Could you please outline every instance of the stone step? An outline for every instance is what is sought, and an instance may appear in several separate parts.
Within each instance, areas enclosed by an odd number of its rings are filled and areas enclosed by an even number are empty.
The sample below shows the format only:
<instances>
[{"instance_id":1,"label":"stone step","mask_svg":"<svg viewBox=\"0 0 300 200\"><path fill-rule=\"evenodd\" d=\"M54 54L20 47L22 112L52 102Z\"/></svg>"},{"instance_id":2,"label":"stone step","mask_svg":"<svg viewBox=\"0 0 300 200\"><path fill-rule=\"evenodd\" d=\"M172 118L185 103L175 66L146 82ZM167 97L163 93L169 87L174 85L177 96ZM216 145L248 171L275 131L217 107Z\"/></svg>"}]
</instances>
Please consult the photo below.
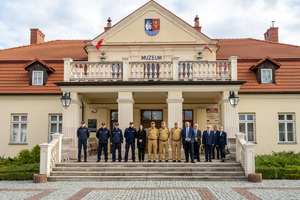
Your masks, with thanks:
<instances>
[{"instance_id":1,"label":"stone step","mask_svg":"<svg viewBox=\"0 0 300 200\"><path fill-rule=\"evenodd\" d=\"M144 181L148 180L157 181L182 181L186 180L203 181L247 181L247 178L244 176L225 176L227 177L221 176L191 176L187 177L183 176L100 176L96 177L84 176L50 176L52 177L48 177L48 181Z\"/></svg>"},{"instance_id":2,"label":"stone step","mask_svg":"<svg viewBox=\"0 0 300 200\"><path fill-rule=\"evenodd\" d=\"M51 170L54 171L75 171L79 172L94 171L103 172L124 171L144 171L148 172L153 171L161 172L164 171L175 171L173 172L187 171L187 170L195 172L196 171L216 171L220 172L227 171L233 171L237 172L244 171L242 167L201 167L203 166L197 167L198 166L194 167L163 167L159 168L155 167L55 167Z\"/></svg>"},{"instance_id":3,"label":"stone step","mask_svg":"<svg viewBox=\"0 0 300 200\"><path fill-rule=\"evenodd\" d=\"M192 172L188 171L184 172L148 172L144 171L132 172L86 172L69 172L63 171L65 172L51 172L51 176L101 176L165 176L163 177L170 176L219 176L241 176L245 175L244 172Z\"/></svg>"},{"instance_id":4,"label":"stone step","mask_svg":"<svg viewBox=\"0 0 300 200\"><path fill-rule=\"evenodd\" d=\"M117 162L113 163L109 162L105 163L106 162L99 163L93 162L95 163L87 163L81 162L83 163L79 163L73 162L75 163L64 163L56 164L56 167L128 167L126 168L133 167L185 167L183 168L190 167L241 167L241 164L239 163L230 162L226 163L219 163L221 162L215 163L209 163L205 162L195 163L158 163L160 162L154 163L127 163L122 162L122 163Z\"/></svg>"}]
</instances>

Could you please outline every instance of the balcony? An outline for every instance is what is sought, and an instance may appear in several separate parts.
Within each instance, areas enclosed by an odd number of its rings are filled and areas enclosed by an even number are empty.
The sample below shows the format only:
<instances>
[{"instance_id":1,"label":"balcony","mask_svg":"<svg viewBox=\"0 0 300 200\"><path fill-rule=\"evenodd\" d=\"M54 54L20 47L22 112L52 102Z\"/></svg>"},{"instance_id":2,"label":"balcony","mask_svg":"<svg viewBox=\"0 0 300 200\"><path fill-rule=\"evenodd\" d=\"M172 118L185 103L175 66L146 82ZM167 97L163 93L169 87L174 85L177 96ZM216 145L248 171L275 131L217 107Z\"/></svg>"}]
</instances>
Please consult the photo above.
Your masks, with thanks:
<instances>
[{"instance_id":1,"label":"balcony","mask_svg":"<svg viewBox=\"0 0 300 200\"><path fill-rule=\"evenodd\" d=\"M73 61L69 58L64 58L64 82L97 82L106 81L104 82L113 81L237 81L237 57L233 56L226 60L207 61L203 60L197 61L181 61L176 57L172 58L172 61L129 61L128 57L120 61L89 62L87 61Z\"/></svg>"}]
</instances>

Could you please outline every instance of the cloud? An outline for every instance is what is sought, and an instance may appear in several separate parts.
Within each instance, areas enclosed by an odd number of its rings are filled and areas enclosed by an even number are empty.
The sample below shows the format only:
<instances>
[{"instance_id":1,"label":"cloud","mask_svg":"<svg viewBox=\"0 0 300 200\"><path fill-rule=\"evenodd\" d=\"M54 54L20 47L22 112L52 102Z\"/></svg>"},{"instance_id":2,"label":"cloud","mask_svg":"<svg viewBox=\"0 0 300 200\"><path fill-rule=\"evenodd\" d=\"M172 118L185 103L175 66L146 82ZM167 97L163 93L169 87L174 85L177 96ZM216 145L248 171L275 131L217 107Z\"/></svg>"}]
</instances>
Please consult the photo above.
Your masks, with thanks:
<instances>
[{"instance_id":1,"label":"cloud","mask_svg":"<svg viewBox=\"0 0 300 200\"><path fill-rule=\"evenodd\" d=\"M30 28L39 28L46 36L47 41L58 39L92 39L102 32L108 17L112 18L114 24L147 2L147 0L136 1L132 0L113 0L109 1L99 0L90 0L86 1L78 0L12 0L8 1L0 1L0 49L29 44ZM200 23L202 27L202 31L211 38L250 38L263 39L263 34L270 26L272 20L276 20L275 25L279 27L279 41L284 43L300 45L299 34L300 36L300 0L247 0L243 1L239 0L213 0L209 1L205 0L192 0L186 1L178 0L156 1L187 22L193 24L193 20L196 14L200 16Z\"/></svg>"}]
</instances>

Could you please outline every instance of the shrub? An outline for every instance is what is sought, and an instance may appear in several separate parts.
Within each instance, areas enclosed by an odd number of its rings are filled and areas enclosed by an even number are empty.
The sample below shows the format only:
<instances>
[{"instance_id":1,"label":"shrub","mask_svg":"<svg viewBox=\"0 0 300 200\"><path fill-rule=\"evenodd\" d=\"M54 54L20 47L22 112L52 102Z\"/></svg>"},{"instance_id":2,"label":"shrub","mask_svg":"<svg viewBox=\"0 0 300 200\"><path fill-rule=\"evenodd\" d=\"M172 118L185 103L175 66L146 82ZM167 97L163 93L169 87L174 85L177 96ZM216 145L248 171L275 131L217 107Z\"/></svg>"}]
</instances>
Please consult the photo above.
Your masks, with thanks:
<instances>
[{"instance_id":1,"label":"shrub","mask_svg":"<svg viewBox=\"0 0 300 200\"><path fill-rule=\"evenodd\" d=\"M39 163L40 161L40 149L39 145L37 145L33 147L31 151L32 158L35 163Z\"/></svg>"},{"instance_id":2,"label":"shrub","mask_svg":"<svg viewBox=\"0 0 300 200\"><path fill-rule=\"evenodd\" d=\"M34 163L34 160L31 153L28 149L24 149L20 151L18 155L18 158L22 163L27 164Z\"/></svg>"}]
</instances>

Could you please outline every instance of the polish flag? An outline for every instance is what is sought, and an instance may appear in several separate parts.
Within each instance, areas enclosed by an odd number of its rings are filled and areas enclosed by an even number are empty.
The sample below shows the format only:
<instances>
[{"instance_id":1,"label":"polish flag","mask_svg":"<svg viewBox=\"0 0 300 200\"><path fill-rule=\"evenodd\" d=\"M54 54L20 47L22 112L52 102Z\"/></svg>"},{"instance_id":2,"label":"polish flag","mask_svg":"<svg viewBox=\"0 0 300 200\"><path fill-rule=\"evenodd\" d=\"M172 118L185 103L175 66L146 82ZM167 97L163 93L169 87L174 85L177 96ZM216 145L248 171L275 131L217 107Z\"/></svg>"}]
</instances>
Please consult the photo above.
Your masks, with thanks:
<instances>
[{"instance_id":1,"label":"polish flag","mask_svg":"<svg viewBox=\"0 0 300 200\"><path fill-rule=\"evenodd\" d=\"M98 41L97 45L93 44L98 50L99 50L104 39L102 39Z\"/></svg>"},{"instance_id":2,"label":"polish flag","mask_svg":"<svg viewBox=\"0 0 300 200\"><path fill-rule=\"evenodd\" d=\"M204 49L206 49L210 51L211 54L212 52L212 50L207 46L205 46Z\"/></svg>"}]
</instances>

